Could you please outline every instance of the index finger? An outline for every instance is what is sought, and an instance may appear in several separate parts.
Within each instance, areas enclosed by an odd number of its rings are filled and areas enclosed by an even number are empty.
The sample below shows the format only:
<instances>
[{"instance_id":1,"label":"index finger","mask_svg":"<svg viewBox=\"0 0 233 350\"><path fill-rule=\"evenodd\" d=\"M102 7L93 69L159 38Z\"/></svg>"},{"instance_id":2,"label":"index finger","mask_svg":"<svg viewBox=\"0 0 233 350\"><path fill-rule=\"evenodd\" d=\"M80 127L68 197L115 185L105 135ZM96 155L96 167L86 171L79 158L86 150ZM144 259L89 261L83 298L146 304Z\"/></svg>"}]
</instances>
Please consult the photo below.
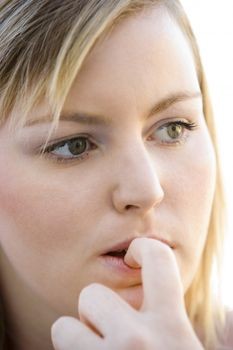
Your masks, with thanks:
<instances>
[{"instance_id":1,"label":"index finger","mask_svg":"<svg viewBox=\"0 0 233 350\"><path fill-rule=\"evenodd\" d=\"M184 304L183 297L182 285L179 272L174 253L171 248L166 245L166 244L154 239L148 238L138 238L132 241L125 257L126 264L132 267L141 266L144 297L142 308L142 310L156 310L156 312L163 311L160 309L172 310L170 309Z\"/></svg>"}]
</instances>

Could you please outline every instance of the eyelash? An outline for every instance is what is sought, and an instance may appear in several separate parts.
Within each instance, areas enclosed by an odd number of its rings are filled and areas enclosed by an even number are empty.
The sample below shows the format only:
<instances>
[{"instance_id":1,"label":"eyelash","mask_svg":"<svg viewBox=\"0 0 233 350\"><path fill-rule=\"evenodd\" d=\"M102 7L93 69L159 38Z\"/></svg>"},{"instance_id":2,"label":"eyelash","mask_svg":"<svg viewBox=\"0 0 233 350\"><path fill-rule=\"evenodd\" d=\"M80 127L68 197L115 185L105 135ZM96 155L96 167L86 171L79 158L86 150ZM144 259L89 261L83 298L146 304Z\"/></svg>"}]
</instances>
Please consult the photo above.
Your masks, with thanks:
<instances>
[{"instance_id":1,"label":"eyelash","mask_svg":"<svg viewBox=\"0 0 233 350\"><path fill-rule=\"evenodd\" d=\"M61 163L76 161L80 161L85 160L89 155L89 151L94 151L98 147L95 143L91 141L90 136L86 135L77 135L79 136L72 137L68 139L64 139L41 149L39 153L45 157L51 159L56 162ZM58 156L51 153L57 148L62 147L73 141L77 141L78 140L85 140L85 143L88 144L88 150L85 148L84 152L79 155L71 157L66 157ZM184 129L191 131L197 128L196 124L192 122L187 122L180 120L175 120L177 121L168 122L162 125L156 129L155 133L162 130L167 128L173 125L182 127L182 135L181 137L170 142L164 141L159 141L163 145L178 145L185 142L186 138L184 134ZM150 136L148 140L153 140Z\"/></svg>"},{"instance_id":2,"label":"eyelash","mask_svg":"<svg viewBox=\"0 0 233 350\"><path fill-rule=\"evenodd\" d=\"M66 139L64 139L60 141L50 145L44 148L40 151L40 154L47 158L49 158L54 161L60 163L70 162L75 161L81 161L85 159L89 156L89 151L95 150L97 147L94 142L91 141L90 136L86 135L80 135ZM77 156L69 157L63 156L65 157L55 155L52 153L56 148L63 147L69 143L73 141L77 141L78 140L85 140L86 146L88 143L88 146L86 147L84 152Z\"/></svg>"},{"instance_id":3,"label":"eyelash","mask_svg":"<svg viewBox=\"0 0 233 350\"><path fill-rule=\"evenodd\" d=\"M198 126L196 123L192 122L186 122L182 120L174 120L176 121L168 122L166 123L161 125L158 129L156 129L155 133L169 127L170 126L177 126L181 127L182 130L181 135L182 133L181 137L180 137L169 142L170 141L161 141L159 142L163 145L179 145L183 144L188 136L186 132L183 130L187 130L191 131L195 130Z\"/></svg>"}]
</instances>

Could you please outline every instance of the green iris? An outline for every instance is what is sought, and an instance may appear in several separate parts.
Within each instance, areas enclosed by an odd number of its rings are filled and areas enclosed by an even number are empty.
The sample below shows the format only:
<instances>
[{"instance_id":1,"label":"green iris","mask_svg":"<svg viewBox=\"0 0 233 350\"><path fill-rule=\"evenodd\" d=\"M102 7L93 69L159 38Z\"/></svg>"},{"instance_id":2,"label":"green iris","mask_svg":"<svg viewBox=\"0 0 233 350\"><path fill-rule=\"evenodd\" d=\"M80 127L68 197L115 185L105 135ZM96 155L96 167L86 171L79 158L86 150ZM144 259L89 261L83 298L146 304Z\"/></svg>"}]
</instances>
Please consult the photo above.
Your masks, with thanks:
<instances>
[{"instance_id":1,"label":"green iris","mask_svg":"<svg viewBox=\"0 0 233 350\"><path fill-rule=\"evenodd\" d=\"M87 142L86 138L82 138L80 137L75 139L67 141L67 143L70 153L72 153L74 155L79 155L85 152L87 148Z\"/></svg>"},{"instance_id":2,"label":"green iris","mask_svg":"<svg viewBox=\"0 0 233 350\"><path fill-rule=\"evenodd\" d=\"M170 138L174 139L179 138L182 133L182 126L178 124L172 124L167 127L167 132Z\"/></svg>"}]
</instances>

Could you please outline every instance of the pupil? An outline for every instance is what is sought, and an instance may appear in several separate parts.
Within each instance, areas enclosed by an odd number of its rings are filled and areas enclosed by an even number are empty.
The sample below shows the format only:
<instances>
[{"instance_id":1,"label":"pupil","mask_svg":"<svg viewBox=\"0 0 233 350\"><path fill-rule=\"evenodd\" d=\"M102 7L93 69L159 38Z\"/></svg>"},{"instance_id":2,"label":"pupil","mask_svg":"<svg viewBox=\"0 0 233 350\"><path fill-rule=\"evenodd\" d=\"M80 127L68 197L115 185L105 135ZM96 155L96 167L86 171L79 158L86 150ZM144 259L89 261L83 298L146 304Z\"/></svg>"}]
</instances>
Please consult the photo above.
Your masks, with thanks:
<instances>
[{"instance_id":1,"label":"pupil","mask_svg":"<svg viewBox=\"0 0 233 350\"><path fill-rule=\"evenodd\" d=\"M79 139L70 140L68 143L68 147L70 152L74 155L79 155L85 151L87 147L86 141L85 138L77 138Z\"/></svg>"}]
</instances>

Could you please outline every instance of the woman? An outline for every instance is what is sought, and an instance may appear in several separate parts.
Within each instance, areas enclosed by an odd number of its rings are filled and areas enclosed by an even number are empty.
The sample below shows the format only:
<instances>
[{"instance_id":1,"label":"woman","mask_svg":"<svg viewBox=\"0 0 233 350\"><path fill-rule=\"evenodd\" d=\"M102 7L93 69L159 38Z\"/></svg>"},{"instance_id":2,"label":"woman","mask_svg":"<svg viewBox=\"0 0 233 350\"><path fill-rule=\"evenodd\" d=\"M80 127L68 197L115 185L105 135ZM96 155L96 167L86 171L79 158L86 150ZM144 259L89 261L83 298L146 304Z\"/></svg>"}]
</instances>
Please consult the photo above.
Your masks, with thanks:
<instances>
[{"instance_id":1,"label":"woman","mask_svg":"<svg viewBox=\"0 0 233 350\"><path fill-rule=\"evenodd\" d=\"M5 342L4 349L70 349L218 349L232 346L222 330L221 306L212 300L210 280L212 266L221 246L222 193L213 120L203 71L195 40L186 17L178 1L154 0L94 0L84 1L14 0L1 2L1 54L0 79L1 83L0 180L1 299L3 305Z\"/></svg>"}]
</instances>

